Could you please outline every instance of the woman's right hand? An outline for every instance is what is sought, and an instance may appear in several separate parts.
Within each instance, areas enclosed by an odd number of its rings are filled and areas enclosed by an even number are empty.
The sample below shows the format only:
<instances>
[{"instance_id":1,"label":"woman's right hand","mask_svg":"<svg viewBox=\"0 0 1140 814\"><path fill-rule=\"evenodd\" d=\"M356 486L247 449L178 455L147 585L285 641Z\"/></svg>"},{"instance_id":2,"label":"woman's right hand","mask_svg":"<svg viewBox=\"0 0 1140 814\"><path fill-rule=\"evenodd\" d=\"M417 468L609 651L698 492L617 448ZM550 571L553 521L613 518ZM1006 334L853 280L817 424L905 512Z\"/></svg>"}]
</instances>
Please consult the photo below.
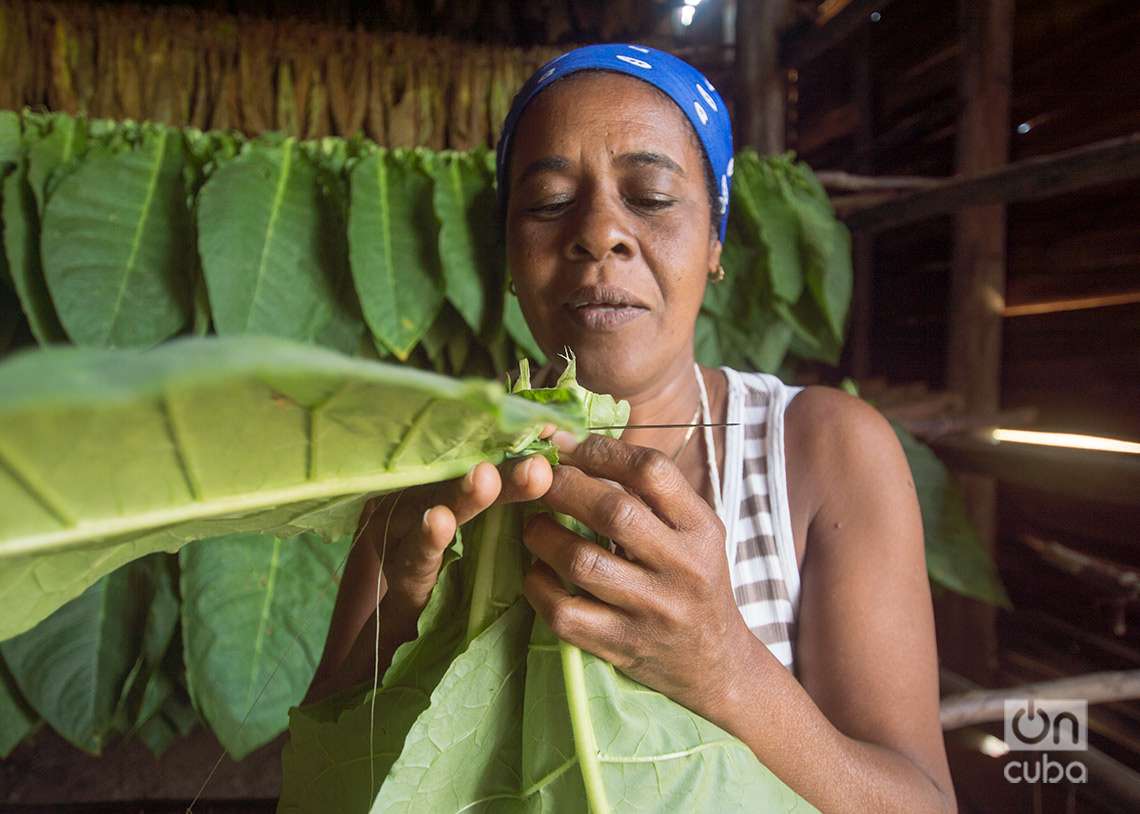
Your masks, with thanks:
<instances>
[{"instance_id":1,"label":"woman's right hand","mask_svg":"<svg viewBox=\"0 0 1140 814\"><path fill-rule=\"evenodd\" d=\"M493 504L523 502L537 499L546 493L552 482L552 468L540 454L504 463L498 468L488 463L479 463L462 478L391 494L378 503L361 537L375 552L383 570L382 601L380 610L382 643L393 649L416 636L418 619L437 581L445 550L454 538L457 526L467 523Z\"/></svg>"},{"instance_id":2,"label":"woman's right hand","mask_svg":"<svg viewBox=\"0 0 1140 814\"><path fill-rule=\"evenodd\" d=\"M531 501L544 495L552 483L553 472L547 460L539 454L508 461L497 467L489 463L479 463L463 477L435 484L414 487L370 500L362 512L356 540L344 570L322 658L305 699L309 702L372 677L376 666L376 618L377 578L380 582L379 670L383 673L397 648L417 635L417 621L437 581L445 550L454 538L456 528L494 504ZM549 437L556 428L547 426L540 437Z\"/></svg>"}]
</instances>

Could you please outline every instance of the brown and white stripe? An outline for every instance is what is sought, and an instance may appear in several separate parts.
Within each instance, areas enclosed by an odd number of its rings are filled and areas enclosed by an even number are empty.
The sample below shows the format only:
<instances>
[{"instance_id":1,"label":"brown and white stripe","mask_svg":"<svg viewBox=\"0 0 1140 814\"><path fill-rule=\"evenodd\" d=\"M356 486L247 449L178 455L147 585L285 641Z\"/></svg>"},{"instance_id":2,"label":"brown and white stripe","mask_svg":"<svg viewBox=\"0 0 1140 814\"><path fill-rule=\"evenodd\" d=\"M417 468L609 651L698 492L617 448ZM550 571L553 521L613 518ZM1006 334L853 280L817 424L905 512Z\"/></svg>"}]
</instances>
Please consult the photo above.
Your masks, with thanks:
<instances>
[{"instance_id":1,"label":"brown and white stripe","mask_svg":"<svg viewBox=\"0 0 1140 814\"><path fill-rule=\"evenodd\" d=\"M739 426L730 427L726 443L723 501L727 534L726 545L736 603L750 629L790 671L794 668L794 647L799 598L800 581L790 523L784 461L783 416L787 402L802 388L787 386L776 375L742 372L724 368L729 383L728 422Z\"/></svg>"}]
</instances>

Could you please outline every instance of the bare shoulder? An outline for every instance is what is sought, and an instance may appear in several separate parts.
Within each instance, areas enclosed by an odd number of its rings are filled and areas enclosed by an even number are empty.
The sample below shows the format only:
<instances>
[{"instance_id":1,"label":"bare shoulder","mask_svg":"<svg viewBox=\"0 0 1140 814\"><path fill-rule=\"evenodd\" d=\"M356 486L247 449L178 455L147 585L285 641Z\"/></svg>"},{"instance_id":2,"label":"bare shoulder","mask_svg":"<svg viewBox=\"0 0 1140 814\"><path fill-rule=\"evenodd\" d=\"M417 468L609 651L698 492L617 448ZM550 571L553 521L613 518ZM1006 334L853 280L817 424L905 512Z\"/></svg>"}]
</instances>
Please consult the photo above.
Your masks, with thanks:
<instances>
[{"instance_id":1,"label":"bare shoulder","mask_svg":"<svg viewBox=\"0 0 1140 814\"><path fill-rule=\"evenodd\" d=\"M829 501L841 498L841 493L858 493L884 481L899 483L900 478L913 491L909 469L899 441L887 419L872 405L838 388L809 385L791 401L785 413L785 445L787 453L789 488L793 494L798 486L801 497L794 500L810 521Z\"/></svg>"}]
</instances>

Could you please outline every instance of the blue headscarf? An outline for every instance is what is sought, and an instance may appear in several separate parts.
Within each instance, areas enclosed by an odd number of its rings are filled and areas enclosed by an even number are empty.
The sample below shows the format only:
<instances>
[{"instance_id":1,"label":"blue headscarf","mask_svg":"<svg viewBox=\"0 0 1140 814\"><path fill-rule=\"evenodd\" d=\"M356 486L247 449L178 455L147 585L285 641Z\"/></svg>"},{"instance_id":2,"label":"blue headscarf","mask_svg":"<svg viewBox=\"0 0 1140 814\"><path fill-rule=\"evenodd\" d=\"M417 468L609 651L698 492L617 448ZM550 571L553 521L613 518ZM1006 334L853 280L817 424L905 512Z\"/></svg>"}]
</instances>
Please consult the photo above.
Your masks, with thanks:
<instances>
[{"instance_id":1,"label":"blue headscarf","mask_svg":"<svg viewBox=\"0 0 1140 814\"><path fill-rule=\"evenodd\" d=\"M516 94L505 122L497 148L496 171L500 202L505 202L507 185L506 175L512 135L525 108L544 89L558 79L581 70L604 70L636 77L660 89L674 101L692 124L712 169L719 193L718 198L719 235L722 243L725 237L733 163L733 153L731 123L724 101L704 75L686 62L666 52L634 44L602 44L581 47L556 57L537 70Z\"/></svg>"}]
</instances>

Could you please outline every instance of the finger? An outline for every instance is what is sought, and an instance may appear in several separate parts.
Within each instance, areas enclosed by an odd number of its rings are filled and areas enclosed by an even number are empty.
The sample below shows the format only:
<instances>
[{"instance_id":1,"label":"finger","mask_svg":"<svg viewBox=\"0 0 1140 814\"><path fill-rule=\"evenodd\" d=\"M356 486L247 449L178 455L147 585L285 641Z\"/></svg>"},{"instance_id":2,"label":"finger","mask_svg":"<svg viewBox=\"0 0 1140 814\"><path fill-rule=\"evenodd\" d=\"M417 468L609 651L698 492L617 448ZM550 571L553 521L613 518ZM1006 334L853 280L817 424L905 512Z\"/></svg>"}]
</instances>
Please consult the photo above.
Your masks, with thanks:
<instances>
[{"instance_id":1,"label":"finger","mask_svg":"<svg viewBox=\"0 0 1140 814\"><path fill-rule=\"evenodd\" d=\"M460 524L468 522L474 516L492 504L499 494L501 487L501 479L497 467L487 462L481 462L468 471L463 477L428 485L406 492L392 519L391 534L400 539L415 533L424 513L437 505L447 506Z\"/></svg>"},{"instance_id":2,"label":"finger","mask_svg":"<svg viewBox=\"0 0 1140 814\"><path fill-rule=\"evenodd\" d=\"M523 532L523 542L536 557L550 565L562 579L585 590L608 604L631 610L644 603L646 597L654 595L652 580L645 569L619 557L597 544L587 540L562 526L548 514L535 515L528 523Z\"/></svg>"},{"instance_id":3,"label":"finger","mask_svg":"<svg viewBox=\"0 0 1140 814\"><path fill-rule=\"evenodd\" d=\"M695 530L704 526L711 511L704 499L694 490L675 463L663 453L653 448L638 446L599 434L592 434L568 452L560 452L564 461L590 475L616 481L634 492L673 528Z\"/></svg>"},{"instance_id":4,"label":"finger","mask_svg":"<svg viewBox=\"0 0 1140 814\"><path fill-rule=\"evenodd\" d=\"M548 506L558 512L572 516L600 535L610 538L653 569L676 558L669 557L669 551L674 535L672 530L639 499L620 488L590 476L574 466L560 465L554 474L552 484L543 499Z\"/></svg>"},{"instance_id":5,"label":"finger","mask_svg":"<svg viewBox=\"0 0 1140 814\"><path fill-rule=\"evenodd\" d=\"M523 586L523 594L559 639L587 651L621 668L628 665L630 661L625 645L630 627L628 619L622 612L595 599L572 594L562 585L554 571L542 561L536 561L527 573Z\"/></svg>"},{"instance_id":6,"label":"finger","mask_svg":"<svg viewBox=\"0 0 1140 814\"><path fill-rule=\"evenodd\" d=\"M398 545L387 548L385 556L384 571L391 576L391 589L417 602L421 599L425 602L436 581L443 559L443 553L454 537L457 519L447 506L437 506L428 510L422 515L419 527Z\"/></svg>"},{"instance_id":7,"label":"finger","mask_svg":"<svg viewBox=\"0 0 1140 814\"><path fill-rule=\"evenodd\" d=\"M536 454L523 458L504 462L500 468L502 483L502 490L496 501L504 503L526 502L538 499L544 495L549 488L553 477L553 471L547 459L541 455Z\"/></svg>"}]
</instances>

